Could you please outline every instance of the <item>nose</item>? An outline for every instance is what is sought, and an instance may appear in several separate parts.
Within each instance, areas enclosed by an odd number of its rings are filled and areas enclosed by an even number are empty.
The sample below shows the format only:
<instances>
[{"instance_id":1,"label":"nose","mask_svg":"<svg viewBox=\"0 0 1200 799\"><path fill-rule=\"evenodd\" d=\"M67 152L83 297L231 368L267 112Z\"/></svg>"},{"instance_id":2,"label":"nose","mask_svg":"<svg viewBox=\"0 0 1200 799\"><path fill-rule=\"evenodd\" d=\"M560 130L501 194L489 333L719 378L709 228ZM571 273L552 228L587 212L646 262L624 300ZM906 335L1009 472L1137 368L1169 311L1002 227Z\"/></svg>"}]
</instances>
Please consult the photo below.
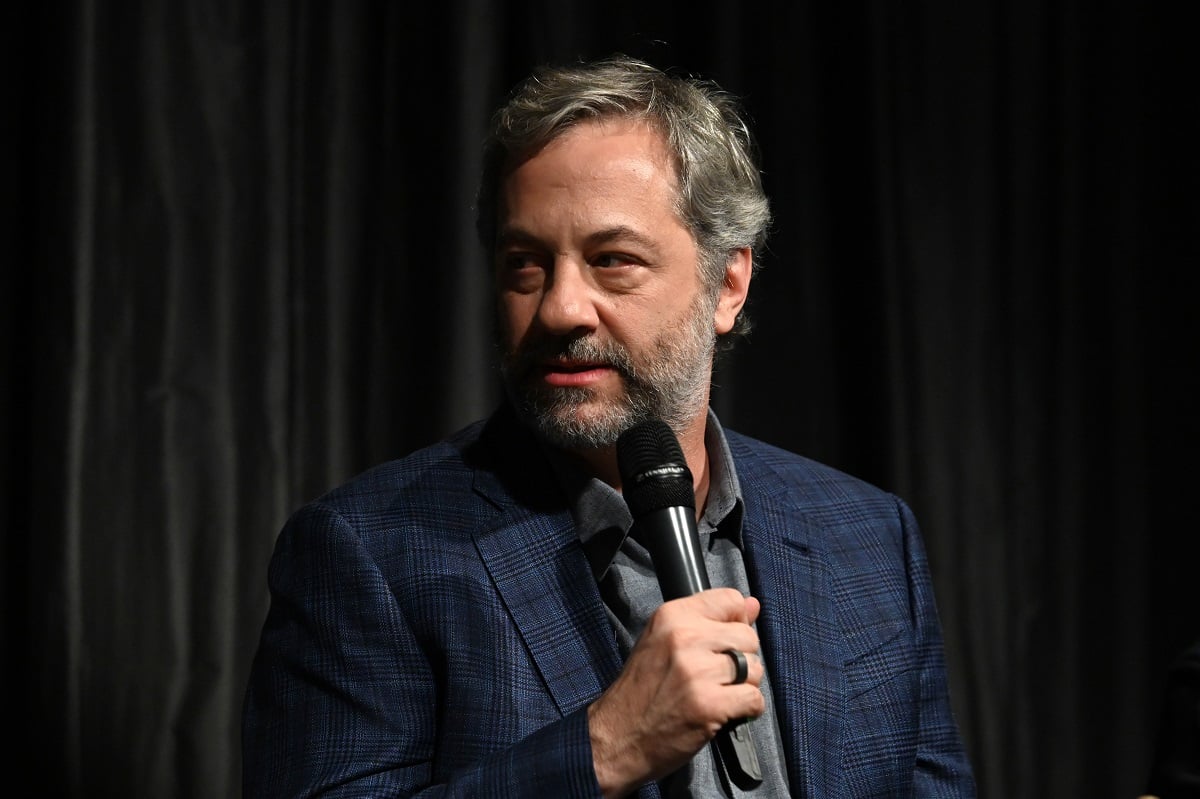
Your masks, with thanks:
<instances>
[{"instance_id":1,"label":"nose","mask_svg":"<svg viewBox=\"0 0 1200 799\"><path fill-rule=\"evenodd\" d=\"M594 289L587 277L587 267L569 259L557 259L551 271L546 288L541 298L538 310L538 320L548 333L562 335L595 329L598 324L598 317L595 301Z\"/></svg>"}]
</instances>

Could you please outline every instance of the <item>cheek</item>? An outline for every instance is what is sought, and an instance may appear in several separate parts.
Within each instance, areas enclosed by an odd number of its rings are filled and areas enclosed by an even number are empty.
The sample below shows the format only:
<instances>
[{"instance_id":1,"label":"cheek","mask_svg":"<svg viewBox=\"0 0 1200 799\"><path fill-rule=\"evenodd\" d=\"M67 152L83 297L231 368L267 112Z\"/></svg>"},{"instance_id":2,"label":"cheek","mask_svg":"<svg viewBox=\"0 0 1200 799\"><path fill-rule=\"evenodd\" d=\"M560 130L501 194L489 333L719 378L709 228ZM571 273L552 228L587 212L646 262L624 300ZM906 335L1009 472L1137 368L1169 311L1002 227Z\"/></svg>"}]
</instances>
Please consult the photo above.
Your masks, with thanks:
<instances>
[{"instance_id":1,"label":"cheek","mask_svg":"<svg viewBox=\"0 0 1200 799\"><path fill-rule=\"evenodd\" d=\"M511 347L520 341L530 326L536 312L536 303L530 302L529 296L502 292L499 297L497 304L497 318L499 331L504 342Z\"/></svg>"}]
</instances>

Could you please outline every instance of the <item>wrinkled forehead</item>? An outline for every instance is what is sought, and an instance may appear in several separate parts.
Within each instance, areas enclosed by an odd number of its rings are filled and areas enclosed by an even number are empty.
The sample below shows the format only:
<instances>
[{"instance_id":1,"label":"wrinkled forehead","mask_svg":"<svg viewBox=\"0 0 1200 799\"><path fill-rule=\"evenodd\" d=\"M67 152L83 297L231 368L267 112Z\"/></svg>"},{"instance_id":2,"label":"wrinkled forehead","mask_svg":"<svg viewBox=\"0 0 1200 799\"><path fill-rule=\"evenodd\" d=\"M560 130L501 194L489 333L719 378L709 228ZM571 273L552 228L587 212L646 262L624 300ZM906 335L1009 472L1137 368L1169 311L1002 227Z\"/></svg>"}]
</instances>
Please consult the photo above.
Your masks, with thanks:
<instances>
[{"instance_id":1,"label":"wrinkled forehead","mask_svg":"<svg viewBox=\"0 0 1200 799\"><path fill-rule=\"evenodd\" d=\"M670 177L668 189L677 215L683 220L678 159L669 145L667 137L660 127L644 116L608 114L579 119L553 129L552 133L538 143L507 154L497 175L497 210L502 220L504 213L504 196L507 182L518 169L540 155L567 146L582 138L600 136L621 136L632 133L647 132L649 136L641 137L647 143L645 153L663 168L659 174ZM596 163L597 171L604 165Z\"/></svg>"},{"instance_id":2,"label":"wrinkled forehead","mask_svg":"<svg viewBox=\"0 0 1200 799\"><path fill-rule=\"evenodd\" d=\"M549 148L576 137L598 133L602 135L616 135L641 130L651 133L654 144L654 156L670 166L669 172L678 180L680 164L671 146L664 126L645 114L614 113L588 115L564 120L550 128L540 137L531 143L516 147L509 147L504 158L499 176L501 181L522 164Z\"/></svg>"}]
</instances>

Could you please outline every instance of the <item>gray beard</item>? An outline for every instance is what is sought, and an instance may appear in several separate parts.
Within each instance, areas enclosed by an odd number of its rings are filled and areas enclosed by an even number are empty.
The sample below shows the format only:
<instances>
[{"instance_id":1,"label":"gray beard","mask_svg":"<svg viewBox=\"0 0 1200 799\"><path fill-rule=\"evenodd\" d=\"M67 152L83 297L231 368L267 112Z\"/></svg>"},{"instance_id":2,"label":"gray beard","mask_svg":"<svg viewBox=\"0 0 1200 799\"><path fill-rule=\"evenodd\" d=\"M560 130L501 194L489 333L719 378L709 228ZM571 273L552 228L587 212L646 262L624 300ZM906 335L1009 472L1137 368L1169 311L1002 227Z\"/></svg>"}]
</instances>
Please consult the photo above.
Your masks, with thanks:
<instances>
[{"instance_id":1,"label":"gray beard","mask_svg":"<svg viewBox=\"0 0 1200 799\"><path fill-rule=\"evenodd\" d=\"M613 446L622 432L649 418L661 419L678 434L706 408L716 336L712 323L716 297L701 293L688 309L680 325L667 325L667 331L654 340L648 362L637 364L627 349L616 342L584 337L555 337L524 343L502 357L501 370L508 395L520 418L546 443L565 450L589 450ZM581 412L597 395L592 389L579 387L547 388L530 381L527 376L539 360L557 355L609 364L621 376L624 394L581 416Z\"/></svg>"}]
</instances>

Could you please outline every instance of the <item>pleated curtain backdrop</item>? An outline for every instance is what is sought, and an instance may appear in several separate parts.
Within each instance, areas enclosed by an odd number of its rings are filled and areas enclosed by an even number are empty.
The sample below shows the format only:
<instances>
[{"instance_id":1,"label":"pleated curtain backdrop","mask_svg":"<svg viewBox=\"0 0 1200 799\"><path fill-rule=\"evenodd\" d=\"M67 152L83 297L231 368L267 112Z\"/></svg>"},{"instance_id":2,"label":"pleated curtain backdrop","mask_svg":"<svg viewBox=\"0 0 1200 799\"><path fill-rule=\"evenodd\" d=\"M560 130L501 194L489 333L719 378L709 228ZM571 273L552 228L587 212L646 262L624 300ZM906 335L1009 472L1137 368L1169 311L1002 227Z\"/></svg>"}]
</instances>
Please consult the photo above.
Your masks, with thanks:
<instances>
[{"instance_id":1,"label":"pleated curtain backdrop","mask_svg":"<svg viewBox=\"0 0 1200 799\"><path fill-rule=\"evenodd\" d=\"M718 372L714 403L728 426L827 462L905 496L922 522L944 622L955 707L986 797L1136 797L1145 782L1167 660L1200 633L1194 548L1197 211L1194 61L1170 12L1115 3L608 3L451 0L442 3L76 2L6 12L11 256L0 279L4 303L3 655L14 760L45 796L237 797L240 696L267 604L266 566L277 531L293 508L367 467L433 441L496 404L489 272L474 237L472 203L488 113L534 64L624 52L713 79L744 99L757 131L776 222L750 302L756 331Z\"/></svg>"}]
</instances>

